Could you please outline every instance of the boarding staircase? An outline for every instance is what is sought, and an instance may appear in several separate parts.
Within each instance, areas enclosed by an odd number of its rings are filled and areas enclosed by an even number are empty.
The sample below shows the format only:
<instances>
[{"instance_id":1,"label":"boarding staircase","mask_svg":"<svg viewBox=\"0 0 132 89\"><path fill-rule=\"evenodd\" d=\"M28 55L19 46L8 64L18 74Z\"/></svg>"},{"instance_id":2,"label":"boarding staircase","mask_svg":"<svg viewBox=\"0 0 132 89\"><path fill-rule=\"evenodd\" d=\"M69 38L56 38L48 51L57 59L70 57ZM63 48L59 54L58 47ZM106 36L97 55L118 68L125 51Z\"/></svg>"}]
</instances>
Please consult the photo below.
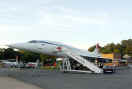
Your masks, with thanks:
<instances>
[{"instance_id":1,"label":"boarding staircase","mask_svg":"<svg viewBox=\"0 0 132 89\"><path fill-rule=\"evenodd\" d=\"M103 73L103 70L95 65L95 64L85 59L79 55L74 52L73 52L70 50L66 48L63 49L66 51L63 51L67 56L72 58L81 64L89 69L93 72L96 73Z\"/></svg>"}]
</instances>

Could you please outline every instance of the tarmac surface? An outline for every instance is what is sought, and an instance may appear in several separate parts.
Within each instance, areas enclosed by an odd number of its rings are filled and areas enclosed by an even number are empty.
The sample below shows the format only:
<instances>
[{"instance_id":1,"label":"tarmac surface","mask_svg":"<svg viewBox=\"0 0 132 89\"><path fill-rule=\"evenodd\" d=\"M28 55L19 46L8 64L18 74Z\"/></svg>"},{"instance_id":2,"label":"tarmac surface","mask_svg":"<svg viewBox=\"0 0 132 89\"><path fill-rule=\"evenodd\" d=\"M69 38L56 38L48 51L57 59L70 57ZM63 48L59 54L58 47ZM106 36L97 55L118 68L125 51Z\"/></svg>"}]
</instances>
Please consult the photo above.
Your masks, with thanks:
<instances>
[{"instance_id":1,"label":"tarmac surface","mask_svg":"<svg viewBox=\"0 0 132 89\"><path fill-rule=\"evenodd\" d=\"M117 72L112 74L93 74L75 73L64 73L57 71L40 70L26 69L18 70L20 69L0 69L0 76L6 76L14 78L18 80L24 81L26 83L32 84L37 86L43 89L132 89L132 68L128 68L130 69L125 69L117 70Z\"/></svg>"},{"instance_id":2,"label":"tarmac surface","mask_svg":"<svg viewBox=\"0 0 132 89\"><path fill-rule=\"evenodd\" d=\"M8 77L0 77L0 89L42 89L40 88L30 84L27 84L21 81Z\"/></svg>"}]
</instances>

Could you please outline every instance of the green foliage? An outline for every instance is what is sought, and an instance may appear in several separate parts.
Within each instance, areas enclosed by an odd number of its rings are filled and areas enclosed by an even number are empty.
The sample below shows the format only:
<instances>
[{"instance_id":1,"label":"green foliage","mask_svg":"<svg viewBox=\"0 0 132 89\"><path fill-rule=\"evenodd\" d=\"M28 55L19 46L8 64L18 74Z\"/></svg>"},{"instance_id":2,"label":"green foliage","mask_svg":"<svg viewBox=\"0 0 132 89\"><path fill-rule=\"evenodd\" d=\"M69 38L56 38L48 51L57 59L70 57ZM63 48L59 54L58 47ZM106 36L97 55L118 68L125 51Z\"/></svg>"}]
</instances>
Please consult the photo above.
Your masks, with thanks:
<instances>
[{"instance_id":1,"label":"green foliage","mask_svg":"<svg viewBox=\"0 0 132 89\"><path fill-rule=\"evenodd\" d=\"M110 50L105 48L104 46L102 49L101 47L101 53L111 53L111 51Z\"/></svg>"},{"instance_id":2,"label":"green foliage","mask_svg":"<svg viewBox=\"0 0 132 89\"><path fill-rule=\"evenodd\" d=\"M4 59L4 51L6 50L1 48L0 51L0 59Z\"/></svg>"},{"instance_id":3,"label":"green foliage","mask_svg":"<svg viewBox=\"0 0 132 89\"><path fill-rule=\"evenodd\" d=\"M43 62L46 61L52 57L47 55L41 54L40 55L41 62L42 60Z\"/></svg>"},{"instance_id":4,"label":"green foliage","mask_svg":"<svg viewBox=\"0 0 132 89\"><path fill-rule=\"evenodd\" d=\"M55 56L51 56L42 54L40 54L40 58L42 63L45 64L46 63L50 65L54 64L55 60L56 62L56 57Z\"/></svg>"},{"instance_id":5,"label":"green foliage","mask_svg":"<svg viewBox=\"0 0 132 89\"><path fill-rule=\"evenodd\" d=\"M15 59L17 55L18 56L21 54L19 52L12 50L14 49L9 48L7 49L0 49L0 59Z\"/></svg>"},{"instance_id":6,"label":"green foliage","mask_svg":"<svg viewBox=\"0 0 132 89\"><path fill-rule=\"evenodd\" d=\"M120 44L119 43L117 44L112 43L108 44L103 47L101 47L100 52L103 53L120 53L123 57L123 55L128 54L130 56L132 56L132 39L127 39L129 40L122 40ZM88 49L89 51L93 51L95 47L95 45L93 46Z\"/></svg>"},{"instance_id":7,"label":"green foliage","mask_svg":"<svg viewBox=\"0 0 132 89\"><path fill-rule=\"evenodd\" d=\"M26 62L36 62L37 58L38 59L43 63L47 63L45 62L49 61L47 62L53 64L55 61L56 57L42 54L35 53L27 51L22 51L23 56L22 54L21 59L22 60Z\"/></svg>"},{"instance_id":8,"label":"green foliage","mask_svg":"<svg viewBox=\"0 0 132 89\"><path fill-rule=\"evenodd\" d=\"M107 53L111 53L115 51L114 50L115 44L113 43L109 44L108 43L105 47L104 45L104 50L105 48Z\"/></svg>"},{"instance_id":9,"label":"green foliage","mask_svg":"<svg viewBox=\"0 0 132 89\"><path fill-rule=\"evenodd\" d=\"M95 45L91 47L87 50L91 52L94 51L95 47L96 49L96 45Z\"/></svg>"},{"instance_id":10,"label":"green foliage","mask_svg":"<svg viewBox=\"0 0 132 89\"><path fill-rule=\"evenodd\" d=\"M6 59L16 59L16 56L18 56L21 61L28 62L37 62L35 61L39 59L41 62L45 63L44 62L49 60L50 59L54 59L50 62L52 62L52 65L55 61L56 57L52 56L44 55L45 54L40 54L32 52L19 50L20 51L14 51L13 49L9 48L7 49L0 49L0 58L1 60Z\"/></svg>"},{"instance_id":11,"label":"green foliage","mask_svg":"<svg viewBox=\"0 0 132 89\"><path fill-rule=\"evenodd\" d=\"M112 52L116 53L120 53L120 50L118 49L114 49L114 51Z\"/></svg>"},{"instance_id":12,"label":"green foliage","mask_svg":"<svg viewBox=\"0 0 132 89\"><path fill-rule=\"evenodd\" d=\"M21 60L22 60L26 62L36 62L37 59L40 59L40 55L39 54L27 51L23 51L21 58Z\"/></svg>"},{"instance_id":13,"label":"green foliage","mask_svg":"<svg viewBox=\"0 0 132 89\"><path fill-rule=\"evenodd\" d=\"M127 55L132 56L132 39L127 39L129 40L123 40L121 43L122 47L122 51L124 51L121 53L125 54L129 54Z\"/></svg>"},{"instance_id":14,"label":"green foliage","mask_svg":"<svg viewBox=\"0 0 132 89\"><path fill-rule=\"evenodd\" d=\"M102 48L101 47L101 52L104 53L121 53L121 49L122 51L121 46L120 44L109 43L111 44L108 44Z\"/></svg>"}]
</instances>

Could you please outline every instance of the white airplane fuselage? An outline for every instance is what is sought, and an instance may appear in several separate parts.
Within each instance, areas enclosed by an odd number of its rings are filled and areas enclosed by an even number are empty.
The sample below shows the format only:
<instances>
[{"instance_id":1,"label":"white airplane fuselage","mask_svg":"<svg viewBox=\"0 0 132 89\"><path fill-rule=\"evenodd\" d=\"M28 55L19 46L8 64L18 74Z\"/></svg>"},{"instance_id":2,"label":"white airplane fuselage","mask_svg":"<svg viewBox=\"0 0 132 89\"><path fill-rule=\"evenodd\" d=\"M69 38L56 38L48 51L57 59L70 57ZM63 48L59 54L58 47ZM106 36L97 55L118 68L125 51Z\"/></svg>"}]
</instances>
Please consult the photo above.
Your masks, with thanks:
<instances>
[{"instance_id":1,"label":"white airplane fuselage","mask_svg":"<svg viewBox=\"0 0 132 89\"><path fill-rule=\"evenodd\" d=\"M83 50L78 49L64 44L56 42L50 41L44 41L32 40L34 41L30 41L26 43L19 43L8 45L9 47L18 49L23 50L31 51L33 52L45 54L55 56L61 57L65 57L66 55L63 49L66 48L72 51L73 52L74 52L79 55L82 56L94 57L98 57L98 55L94 55L94 53Z\"/></svg>"}]
</instances>

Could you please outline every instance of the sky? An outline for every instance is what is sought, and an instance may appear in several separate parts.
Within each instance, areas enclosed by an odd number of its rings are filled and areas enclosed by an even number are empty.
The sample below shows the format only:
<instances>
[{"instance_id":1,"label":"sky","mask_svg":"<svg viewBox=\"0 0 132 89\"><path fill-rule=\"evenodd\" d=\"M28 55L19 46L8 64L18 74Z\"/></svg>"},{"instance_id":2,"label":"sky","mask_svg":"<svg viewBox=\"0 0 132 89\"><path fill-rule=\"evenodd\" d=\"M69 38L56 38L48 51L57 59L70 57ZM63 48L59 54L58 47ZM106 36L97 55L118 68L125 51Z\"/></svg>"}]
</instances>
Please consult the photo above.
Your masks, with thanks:
<instances>
[{"instance_id":1,"label":"sky","mask_svg":"<svg viewBox=\"0 0 132 89\"><path fill-rule=\"evenodd\" d=\"M101 45L105 45L108 43L115 42L113 43L118 43L122 40L132 38L132 7L131 2L132 4L132 0L0 0L0 45L15 43L24 42L31 40L48 40L61 42L70 45L83 49L88 49L89 47L98 43Z\"/></svg>"}]
</instances>

